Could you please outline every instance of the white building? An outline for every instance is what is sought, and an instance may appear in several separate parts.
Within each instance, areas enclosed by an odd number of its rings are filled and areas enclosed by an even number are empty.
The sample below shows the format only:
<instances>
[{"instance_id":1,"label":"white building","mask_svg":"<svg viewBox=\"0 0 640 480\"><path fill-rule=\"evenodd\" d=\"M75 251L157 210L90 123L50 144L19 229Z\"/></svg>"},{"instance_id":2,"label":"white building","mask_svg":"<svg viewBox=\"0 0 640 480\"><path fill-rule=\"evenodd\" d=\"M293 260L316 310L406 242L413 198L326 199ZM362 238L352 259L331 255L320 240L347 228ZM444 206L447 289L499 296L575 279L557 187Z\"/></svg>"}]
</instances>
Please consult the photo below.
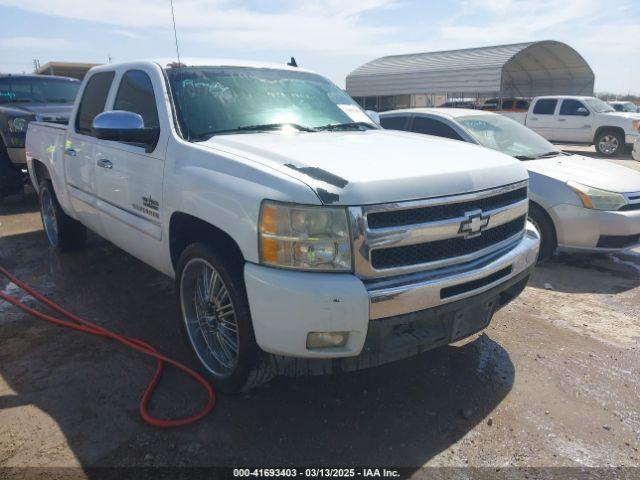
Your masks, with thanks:
<instances>
[{"instance_id":1,"label":"white building","mask_svg":"<svg viewBox=\"0 0 640 480\"><path fill-rule=\"evenodd\" d=\"M507 45L447 51L388 56L376 59L359 67L346 77L346 92L367 109L382 111L397 108L437 106L447 101L475 101L488 98L530 98L534 96L552 94L583 95L593 95L594 75L590 67L580 54L567 44L555 41L542 41Z\"/></svg>"}]
</instances>

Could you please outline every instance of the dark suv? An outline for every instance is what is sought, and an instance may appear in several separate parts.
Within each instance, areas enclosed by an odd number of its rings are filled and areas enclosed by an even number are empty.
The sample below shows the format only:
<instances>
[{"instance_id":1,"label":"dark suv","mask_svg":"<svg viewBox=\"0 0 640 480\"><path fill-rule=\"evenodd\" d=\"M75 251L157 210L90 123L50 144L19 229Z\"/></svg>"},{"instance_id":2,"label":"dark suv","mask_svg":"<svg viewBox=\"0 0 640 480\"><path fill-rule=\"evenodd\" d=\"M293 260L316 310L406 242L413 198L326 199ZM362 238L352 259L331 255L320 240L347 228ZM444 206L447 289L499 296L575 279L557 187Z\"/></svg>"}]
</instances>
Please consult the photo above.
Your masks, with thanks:
<instances>
[{"instance_id":1,"label":"dark suv","mask_svg":"<svg viewBox=\"0 0 640 480\"><path fill-rule=\"evenodd\" d=\"M61 123L67 123L81 82L73 78L37 75L0 75L0 201L5 196L22 192L26 162L24 147L26 131L29 122L33 120Z\"/></svg>"}]
</instances>

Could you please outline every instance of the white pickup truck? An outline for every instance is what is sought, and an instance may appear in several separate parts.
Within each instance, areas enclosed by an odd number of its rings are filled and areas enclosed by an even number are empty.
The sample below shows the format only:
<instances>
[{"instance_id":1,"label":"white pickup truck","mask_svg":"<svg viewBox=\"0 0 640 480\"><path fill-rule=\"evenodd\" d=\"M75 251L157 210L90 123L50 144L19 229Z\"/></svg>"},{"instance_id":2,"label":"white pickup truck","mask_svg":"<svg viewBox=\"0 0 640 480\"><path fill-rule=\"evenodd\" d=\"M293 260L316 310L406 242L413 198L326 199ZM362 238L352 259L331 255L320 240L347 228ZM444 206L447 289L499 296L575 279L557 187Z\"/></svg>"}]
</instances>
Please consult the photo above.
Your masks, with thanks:
<instances>
[{"instance_id":1,"label":"white pickup truck","mask_svg":"<svg viewBox=\"0 0 640 480\"><path fill-rule=\"evenodd\" d=\"M560 143L595 145L597 151L604 156L611 157L620 154L625 147L633 148L634 144L640 139L640 113L616 112L613 107L598 98L585 96L543 96L534 98L527 113L514 112L499 112L522 123L550 141Z\"/></svg>"},{"instance_id":2,"label":"white pickup truck","mask_svg":"<svg viewBox=\"0 0 640 480\"><path fill-rule=\"evenodd\" d=\"M486 327L495 311L522 291L538 254L539 236L527 219L528 174L520 162L486 148L380 128L339 88L313 72L278 65L230 62L164 67L154 61L94 67L84 80L68 126L31 122L25 146L31 178L40 195L44 229L51 245L62 251L83 247L88 228L175 280L184 331L196 356L219 387L229 390L247 389L278 374L299 375L363 368L402 358L466 337Z\"/></svg>"}]
</instances>

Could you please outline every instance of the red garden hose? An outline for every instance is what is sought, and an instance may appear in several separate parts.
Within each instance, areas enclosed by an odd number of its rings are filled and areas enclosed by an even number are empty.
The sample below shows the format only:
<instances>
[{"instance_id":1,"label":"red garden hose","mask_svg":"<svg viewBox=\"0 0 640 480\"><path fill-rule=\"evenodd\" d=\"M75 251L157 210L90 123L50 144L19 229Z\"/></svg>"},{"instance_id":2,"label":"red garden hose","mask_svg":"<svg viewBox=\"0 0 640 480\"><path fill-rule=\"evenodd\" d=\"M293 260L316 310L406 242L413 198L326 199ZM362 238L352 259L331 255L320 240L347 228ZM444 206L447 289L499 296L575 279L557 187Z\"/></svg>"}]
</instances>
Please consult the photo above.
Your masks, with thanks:
<instances>
[{"instance_id":1,"label":"red garden hose","mask_svg":"<svg viewBox=\"0 0 640 480\"><path fill-rule=\"evenodd\" d=\"M116 341L132 349L150 356L156 359L156 370L141 399L139 407L140 414L144 421L153 426L166 428L186 425L196 422L211 412L215 405L216 398L213 389L206 379L190 368L161 354L150 345L140 340L114 333L77 316L64 309L18 279L4 268L0 267L0 273L21 289L42 303L46 305L68 319L64 320L45 314L29 306L12 296L0 291L1 298L28 313L38 318L57 325ZM201 411L187 417L172 419L159 419L152 416L148 411L148 404L159 381L164 367L164 362L174 366L201 384L206 391L208 396L207 404Z\"/></svg>"}]
</instances>

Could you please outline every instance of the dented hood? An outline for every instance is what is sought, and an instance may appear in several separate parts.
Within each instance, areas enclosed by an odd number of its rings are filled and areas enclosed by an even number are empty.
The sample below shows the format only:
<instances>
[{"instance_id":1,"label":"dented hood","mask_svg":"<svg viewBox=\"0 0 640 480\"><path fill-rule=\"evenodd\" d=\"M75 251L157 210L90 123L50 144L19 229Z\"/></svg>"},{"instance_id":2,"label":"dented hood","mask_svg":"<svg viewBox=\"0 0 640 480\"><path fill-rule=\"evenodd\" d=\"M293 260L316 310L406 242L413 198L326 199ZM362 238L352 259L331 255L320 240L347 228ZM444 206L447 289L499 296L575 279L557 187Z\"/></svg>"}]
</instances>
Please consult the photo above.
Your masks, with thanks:
<instances>
[{"instance_id":1,"label":"dented hood","mask_svg":"<svg viewBox=\"0 0 640 480\"><path fill-rule=\"evenodd\" d=\"M514 183L529 178L526 170L519 161L495 151L467 143L419 134L379 129L380 130L297 133L271 132L214 136L205 143L207 147L241 156L268 166L300 180L310 186L325 204L359 205L403 201L466 193Z\"/></svg>"}]
</instances>

